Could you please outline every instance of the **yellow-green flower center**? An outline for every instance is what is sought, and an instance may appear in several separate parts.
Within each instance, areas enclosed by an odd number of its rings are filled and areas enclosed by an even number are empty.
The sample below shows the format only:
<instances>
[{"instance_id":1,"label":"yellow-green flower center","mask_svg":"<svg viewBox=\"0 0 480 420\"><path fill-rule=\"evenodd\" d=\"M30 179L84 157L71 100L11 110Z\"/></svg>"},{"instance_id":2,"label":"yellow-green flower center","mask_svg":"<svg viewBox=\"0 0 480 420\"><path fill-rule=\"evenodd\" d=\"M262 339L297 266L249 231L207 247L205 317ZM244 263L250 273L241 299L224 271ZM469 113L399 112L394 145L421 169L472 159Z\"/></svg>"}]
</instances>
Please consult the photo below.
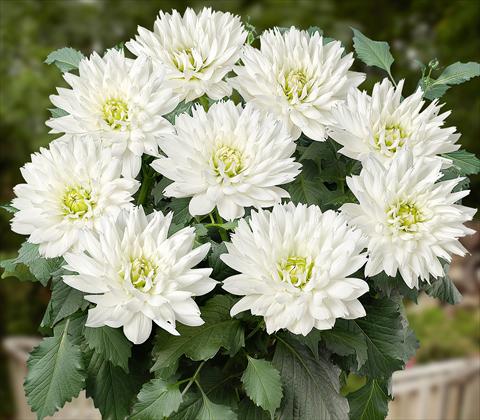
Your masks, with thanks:
<instances>
[{"instance_id":1,"label":"yellow-green flower center","mask_svg":"<svg viewBox=\"0 0 480 420\"><path fill-rule=\"evenodd\" d=\"M104 104L102 110L104 120L108 125L114 129L118 129L126 125L129 116L128 107L127 103L123 100L118 98L109 98Z\"/></svg>"},{"instance_id":2,"label":"yellow-green flower center","mask_svg":"<svg viewBox=\"0 0 480 420\"><path fill-rule=\"evenodd\" d=\"M278 273L282 281L289 283L298 288L303 289L307 284L310 280L312 271L314 265L310 258L301 257L297 256L292 256L282 260L278 265Z\"/></svg>"},{"instance_id":3,"label":"yellow-green flower center","mask_svg":"<svg viewBox=\"0 0 480 420\"><path fill-rule=\"evenodd\" d=\"M404 146L405 142L409 135L405 129L399 124L387 124L384 128L378 131L374 136L374 145L377 150L388 156L392 156L400 149Z\"/></svg>"},{"instance_id":4,"label":"yellow-green flower center","mask_svg":"<svg viewBox=\"0 0 480 420\"><path fill-rule=\"evenodd\" d=\"M175 51L173 54L173 62L175 66L180 72L184 72L188 68L194 68L195 63L195 59L193 53L192 48L184 48L186 49Z\"/></svg>"},{"instance_id":5,"label":"yellow-green flower center","mask_svg":"<svg viewBox=\"0 0 480 420\"><path fill-rule=\"evenodd\" d=\"M308 79L303 70L292 70L286 75L283 89L286 96L289 100L292 100L304 97L308 93L306 87Z\"/></svg>"},{"instance_id":6,"label":"yellow-green flower center","mask_svg":"<svg viewBox=\"0 0 480 420\"><path fill-rule=\"evenodd\" d=\"M242 155L239 150L229 146L222 145L215 151L212 157L212 161L215 172L220 176L225 176L230 178L235 176L239 174L242 170Z\"/></svg>"},{"instance_id":7,"label":"yellow-green flower center","mask_svg":"<svg viewBox=\"0 0 480 420\"><path fill-rule=\"evenodd\" d=\"M141 258L136 258L131 261L130 278L132 285L137 289L145 289L146 285L148 289L150 289L156 276L157 272L157 266L150 260L144 257L139 257Z\"/></svg>"},{"instance_id":8,"label":"yellow-green flower center","mask_svg":"<svg viewBox=\"0 0 480 420\"><path fill-rule=\"evenodd\" d=\"M401 200L391 205L387 210L388 220L388 224L396 230L410 233L418 231L418 224L425 221L425 217L423 213L414 202L406 200Z\"/></svg>"},{"instance_id":9,"label":"yellow-green flower center","mask_svg":"<svg viewBox=\"0 0 480 420\"><path fill-rule=\"evenodd\" d=\"M94 208L96 203L92 199L91 190L87 188L80 186L72 187L67 189L63 196L62 203L63 210L65 215L72 215L76 217L83 217L89 210Z\"/></svg>"}]
</instances>

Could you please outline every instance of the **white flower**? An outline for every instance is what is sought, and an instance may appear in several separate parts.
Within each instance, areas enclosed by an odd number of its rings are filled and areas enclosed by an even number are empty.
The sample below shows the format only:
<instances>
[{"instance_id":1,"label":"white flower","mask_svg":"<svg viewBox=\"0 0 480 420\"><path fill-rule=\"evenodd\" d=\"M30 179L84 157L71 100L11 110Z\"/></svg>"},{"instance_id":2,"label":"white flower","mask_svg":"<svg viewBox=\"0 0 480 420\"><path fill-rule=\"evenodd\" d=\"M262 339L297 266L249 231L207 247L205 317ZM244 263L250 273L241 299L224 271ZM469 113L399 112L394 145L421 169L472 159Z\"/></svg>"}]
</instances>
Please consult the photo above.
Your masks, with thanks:
<instances>
[{"instance_id":1,"label":"white flower","mask_svg":"<svg viewBox=\"0 0 480 420\"><path fill-rule=\"evenodd\" d=\"M245 207L269 207L289 196L288 192L277 186L293 181L302 166L291 157L295 150L295 144L281 123L274 120L271 116L262 114L249 105L244 108L229 101L215 104L206 113L201 106L194 108L192 117L184 113L177 117L175 125L177 134L161 142L160 147L167 157L162 157L152 163L153 168L174 182L165 189L165 195L172 197L192 197L188 208L192 215L206 215L216 207L223 218L230 220L243 216Z\"/></svg>"},{"instance_id":2,"label":"white flower","mask_svg":"<svg viewBox=\"0 0 480 420\"><path fill-rule=\"evenodd\" d=\"M137 56L146 56L152 58L155 65L166 70L166 77L177 93L188 102L206 94L213 99L220 99L231 94L231 89L226 82L222 80L226 74L232 70L234 64L239 60L242 48L247 36L239 17L228 13L214 11L210 8L203 8L197 15L192 8L187 8L182 17L175 9L171 14L161 11L155 23L153 32L141 27L138 28L138 36L126 43L126 47Z\"/></svg>"},{"instance_id":3,"label":"white flower","mask_svg":"<svg viewBox=\"0 0 480 420\"><path fill-rule=\"evenodd\" d=\"M341 215L333 211L322 213L319 207L288 204L275 206L271 212L264 210L253 212L249 226L245 220L241 220L231 239L231 243L226 243L228 253L220 257L226 264L240 273L225 280L223 288L232 294L245 296L231 310L231 315L250 309L252 314L264 317L268 334L283 328L296 334L306 335L313 329L332 329L336 318L352 319L365 316L365 311L358 298L369 290L366 281L350 276L365 264L366 258L362 253L365 243L360 231L351 229Z\"/></svg>"},{"instance_id":4,"label":"white flower","mask_svg":"<svg viewBox=\"0 0 480 420\"><path fill-rule=\"evenodd\" d=\"M372 158L366 161L360 174L347 179L348 186L358 199L359 204L344 204L341 209L348 217L351 224L360 228L368 238L368 250L369 258L364 271L367 276L374 276L383 270L388 275L394 277L398 270L406 284L411 288L418 287L419 276L422 280L429 281L429 274L436 278L445 275L440 259L451 261L451 254L464 255L466 251L457 238L474 232L462 224L467 221L471 220L476 210L455 203L470 192L468 191L452 192L453 188L464 178L459 178L437 182L442 177L440 160L431 158L413 158L412 153L406 150L398 154L389 167L385 168L379 160Z\"/></svg>"},{"instance_id":5,"label":"white flower","mask_svg":"<svg viewBox=\"0 0 480 420\"><path fill-rule=\"evenodd\" d=\"M246 101L254 103L258 108L273 114L287 125L292 136L297 139L302 132L313 140L322 141L326 139L325 126L331 122L331 108L345 99L348 90L352 87L357 87L365 78L364 74L348 71L354 61L351 53L341 57L345 50L337 40L324 44L324 40L318 32L312 35L293 27L283 34L277 29L265 31L260 38L261 46L260 51L250 46L245 47L242 59L244 66L237 66L233 69L238 76L228 80L230 84L239 92Z\"/></svg>"},{"instance_id":6,"label":"white flower","mask_svg":"<svg viewBox=\"0 0 480 420\"><path fill-rule=\"evenodd\" d=\"M67 140L58 140L51 143L49 149L41 148L39 153L35 153L31 156L32 161L24 166L21 171L26 183L17 185L14 189L16 196L11 204L18 210L12 220L12 231L29 236L28 241L39 245L39 253L48 258L60 256L69 250L82 249L98 229L102 218L116 215L123 208L131 207L132 197L139 187L139 182L128 178L120 178L121 164L119 160L112 158L110 150L101 148L97 142L88 137L76 137L66 136Z\"/></svg>"},{"instance_id":7,"label":"white flower","mask_svg":"<svg viewBox=\"0 0 480 420\"><path fill-rule=\"evenodd\" d=\"M166 85L160 73L152 73L151 63L145 58L134 60L125 58L123 52L111 49L102 57L95 53L89 58L82 59L79 65L79 76L69 73L64 74L65 79L72 89L58 88L58 95L49 96L52 103L70 115L50 119L47 123L53 133L88 133L101 139L104 146L111 147L113 155L119 157L122 162L122 172L124 176L135 177L140 171L142 153L158 156L158 141L161 136L174 130L172 126L162 115L172 112L180 101Z\"/></svg>"},{"instance_id":8,"label":"white flower","mask_svg":"<svg viewBox=\"0 0 480 420\"><path fill-rule=\"evenodd\" d=\"M454 143L461 137L456 131L455 127L442 128L444 121L451 112L446 112L439 115L440 107L435 100L422 110L424 103L422 99L423 94L420 88L413 94L402 100L403 80L396 89L387 78L380 83L375 84L371 97L357 89L352 89L349 94L345 103L333 111L336 122L329 132L330 137L342 145L341 153L356 160L364 161L370 154L374 154L383 164L388 164L397 152L407 147L413 152L414 156L432 156L457 150L460 146Z\"/></svg>"},{"instance_id":9,"label":"white flower","mask_svg":"<svg viewBox=\"0 0 480 420\"><path fill-rule=\"evenodd\" d=\"M195 234L194 228L188 226L168 238L168 232L172 218L172 214L165 216L160 212L154 212L146 217L143 208L139 207L120 213L117 219L111 218L104 220L101 235L87 243L86 253L69 253L64 256L68 264L66 268L79 274L63 276L64 282L76 289L91 294L84 297L97 306L89 310L86 326L95 327L106 325L116 328L123 327L125 336L135 344L141 344L149 337L152 329L152 321L171 334L178 335L176 328L176 320L191 327L203 324L198 306L193 300L194 296L206 294L215 287L216 281L209 278L212 268L191 269L205 257L211 244L204 244L192 250Z\"/></svg>"}]
</instances>

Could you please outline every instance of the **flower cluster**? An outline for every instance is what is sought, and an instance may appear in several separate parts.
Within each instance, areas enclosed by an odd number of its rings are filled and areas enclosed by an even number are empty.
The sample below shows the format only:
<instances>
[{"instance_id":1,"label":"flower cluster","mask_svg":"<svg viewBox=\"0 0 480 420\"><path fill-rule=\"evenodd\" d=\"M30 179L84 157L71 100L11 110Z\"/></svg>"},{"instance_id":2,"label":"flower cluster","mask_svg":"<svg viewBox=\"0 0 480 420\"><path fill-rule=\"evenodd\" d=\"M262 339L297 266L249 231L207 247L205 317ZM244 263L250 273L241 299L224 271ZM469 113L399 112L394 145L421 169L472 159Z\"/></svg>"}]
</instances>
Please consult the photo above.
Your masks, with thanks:
<instances>
[{"instance_id":1,"label":"flower cluster","mask_svg":"<svg viewBox=\"0 0 480 420\"><path fill-rule=\"evenodd\" d=\"M397 288L399 277L413 292L445 276L445 265L456 255L467 253L458 239L474 232L465 225L476 211L460 203L468 193L464 172L456 156L460 147L455 127L444 127L449 112L441 113L437 99L427 105L421 86L408 97L403 84L386 79L374 86L371 96L358 89L366 75L352 70L355 58L337 41L323 37L320 31L289 28L266 30L259 38L259 48L253 46L250 34L237 16L205 9L197 13L188 8L184 14L160 12L152 31L139 27L137 36L125 44L129 52L117 49L79 58L78 66L63 75L70 88L61 88L50 98L58 112L45 124L61 136L34 155L21 171L25 182L14 187L12 230L27 237L28 244L35 245L40 259L60 258L61 269L50 275L77 293L82 304L69 308L64 318L78 310L89 310L83 325L88 329L122 328L124 337L136 345L146 342L158 325L161 349L156 362L164 374L177 366L182 353L195 361L212 359L212 346L231 356L246 343L238 325L256 323L247 340L260 331L283 341L281 329L305 337L316 330L331 330L340 322L343 335L359 333L347 320L368 317L368 301L378 299L378 274ZM203 322L209 329L201 350L188 345L188 338L201 334ZM223 343L212 326L213 322L226 323L221 332L234 338ZM328 349L352 356L348 341ZM228 302L226 319L210 302ZM161 350L174 336L179 336L173 350ZM273 342L267 341L259 347L256 352L267 351ZM248 378L241 377L249 394ZM371 41L362 35L356 43ZM186 390L198 379L196 372ZM230 418L227 411L215 418ZM391 336L407 337L404 331ZM356 51L361 58L366 49Z\"/></svg>"}]
</instances>

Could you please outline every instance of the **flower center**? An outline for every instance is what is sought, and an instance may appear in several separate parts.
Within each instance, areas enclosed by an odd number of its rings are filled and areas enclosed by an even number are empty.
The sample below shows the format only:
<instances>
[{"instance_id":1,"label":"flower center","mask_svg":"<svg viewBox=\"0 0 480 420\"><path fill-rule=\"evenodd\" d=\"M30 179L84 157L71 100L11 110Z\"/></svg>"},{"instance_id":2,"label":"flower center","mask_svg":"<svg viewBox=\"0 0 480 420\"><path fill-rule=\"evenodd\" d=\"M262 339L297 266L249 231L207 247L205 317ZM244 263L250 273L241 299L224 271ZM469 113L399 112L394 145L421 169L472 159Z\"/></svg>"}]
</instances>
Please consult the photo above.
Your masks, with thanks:
<instances>
[{"instance_id":1,"label":"flower center","mask_svg":"<svg viewBox=\"0 0 480 420\"><path fill-rule=\"evenodd\" d=\"M239 174L242 170L242 155L239 150L229 146L223 145L218 148L213 155L212 158L213 167L217 175L219 176L231 178Z\"/></svg>"},{"instance_id":2,"label":"flower center","mask_svg":"<svg viewBox=\"0 0 480 420\"><path fill-rule=\"evenodd\" d=\"M406 232L410 233L418 231L418 225L426 220L426 219L422 211L411 201L401 200L387 208L388 223L394 230Z\"/></svg>"},{"instance_id":3,"label":"flower center","mask_svg":"<svg viewBox=\"0 0 480 420\"><path fill-rule=\"evenodd\" d=\"M195 69L195 60L192 48L186 48L186 49L174 51L173 54L173 62L175 66L180 72L184 72L187 69Z\"/></svg>"},{"instance_id":4,"label":"flower center","mask_svg":"<svg viewBox=\"0 0 480 420\"><path fill-rule=\"evenodd\" d=\"M277 266L279 277L280 275L281 280L291 284L299 289L303 289L309 281L311 277L313 266L314 265L310 258L300 257L296 256L292 256L282 260Z\"/></svg>"},{"instance_id":5,"label":"flower center","mask_svg":"<svg viewBox=\"0 0 480 420\"><path fill-rule=\"evenodd\" d=\"M95 207L96 203L92 199L91 189L88 189L81 186L71 187L67 189L63 196L62 203L63 210L65 215L74 216L74 218L82 218L87 212Z\"/></svg>"},{"instance_id":6,"label":"flower center","mask_svg":"<svg viewBox=\"0 0 480 420\"><path fill-rule=\"evenodd\" d=\"M128 107L127 103L123 100L118 98L109 98L104 104L102 110L103 115L103 119L108 125L114 129L118 129L127 124L129 115L128 111Z\"/></svg>"},{"instance_id":7,"label":"flower center","mask_svg":"<svg viewBox=\"0 0 480 420\"><path fill-rule=\"evenodd\" d=\"M399 124L387 124L374 135L374 147L382 153L387 156L393 156L397 151L399 149L403 147L407 138L409 136L406 130Z\"/></svg>"},{"instance_id":8,"label":"flower center","mask_svg":"<svg viewBox=\"0 0 480 420\"><path fill-rule=\"evenodd\" d=\"M142 256L142 257L133 259L131 262L130 273L130 281L135 288L144 291L148 291L152 287L154 280L156 276L158 267L150 260Z\"/></svg>"},{"instance_id":9,"label":"flower center","mask_svg":"<svg viewBox=\"0 0 480 420\"><path fill-rule=\"evenodd\" d=\"M286 75L283 89L285 94L290 101L303 98L307 95L307 87L308 79L303 70L292 70Z\"/></svg>"}]
</instances>

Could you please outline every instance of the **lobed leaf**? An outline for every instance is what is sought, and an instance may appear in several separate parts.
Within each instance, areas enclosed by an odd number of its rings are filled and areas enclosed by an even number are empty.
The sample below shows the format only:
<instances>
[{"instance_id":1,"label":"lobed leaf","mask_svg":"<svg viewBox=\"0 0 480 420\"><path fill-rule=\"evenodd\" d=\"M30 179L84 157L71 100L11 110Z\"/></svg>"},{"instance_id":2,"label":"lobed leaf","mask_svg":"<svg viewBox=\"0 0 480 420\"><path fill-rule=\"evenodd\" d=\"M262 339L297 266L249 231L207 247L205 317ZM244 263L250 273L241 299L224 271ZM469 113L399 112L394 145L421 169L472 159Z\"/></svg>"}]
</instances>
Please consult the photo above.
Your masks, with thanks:
<instances>
[{"instance_id":1,"label":"lobed leaf","mask_svg":"<svg viewBox=\"0 0 480 420\"><path fill-rule=\"evenodd\" d=\"M355 420L384 420L388 412L388 402L390 399L387 388L388 388L386 381L380 381L376 379L372 379L367 381L365 385L356 391L347 395L350 407L350 419Z\"/></svg>"},{"instance_id":2,"label":"lobed leaf","mask_svg":"<svg viewBox=\"0 0 480 420\"><path fill-rule=\"evenodd\" d=\"M472 175L480 173L480 160L474 154L462 149L457 151L445 154L442 156L451 160L454 166L459 170L461 175Z\"/></svg>"}]
</instances>

